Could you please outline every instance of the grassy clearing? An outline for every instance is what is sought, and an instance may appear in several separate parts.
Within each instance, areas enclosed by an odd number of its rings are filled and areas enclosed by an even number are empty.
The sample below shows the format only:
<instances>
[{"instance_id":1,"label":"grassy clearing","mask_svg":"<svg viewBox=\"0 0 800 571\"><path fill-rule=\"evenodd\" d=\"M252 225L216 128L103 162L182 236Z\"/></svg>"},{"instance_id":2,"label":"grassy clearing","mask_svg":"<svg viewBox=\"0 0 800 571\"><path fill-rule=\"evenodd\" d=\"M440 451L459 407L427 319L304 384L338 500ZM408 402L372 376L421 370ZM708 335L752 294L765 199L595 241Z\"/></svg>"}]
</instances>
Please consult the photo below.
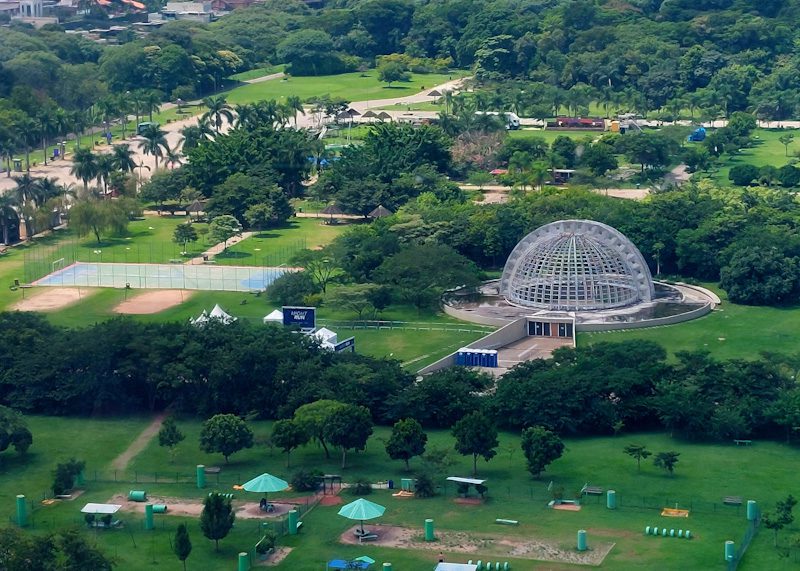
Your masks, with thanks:
<instances>
[{"instance_id":1,"label":"grassy clearing","mask_svg":"<svg viewBox=\"0 0 800 571\"><path fill-rule=\"evenodd\" d=\"M347 224L325 224L324 219L310 218L293 218L280 228L261 231L229 248L226 252L219 254L215 257L218 264L231 265L244 265L273 266L288 265L293 257L302 249L317 249L329 243L347 228Z\"/></svg>"},{"instance_id":2,"label":"grassy clearing","mask_svg":"<svg viewBox=\"0 0 800 571\"><path fill-rule=\"evenodd\" d=\"M758 358L762 351L797 353L796 335L800 314L800 307L781 308L748 306L739 305L728 302L722 291L717 290L724 304L705 317L678 325L616 332L580 333L577 340L579 344L634 339L646 339L662 344L671 355L679 351L708 350L719 359L743 358L750 359Z\"/></svg>"},{"instance_id":3,"label":"grassy clearing","mask_svg":"<svg viewBox=\"0 0 800 571\"><path fill-rule=\"evenodd\" d=\"M732 167L741 164L749 164L759 167L770 165L779 168L789 163L792 157L787 157L785 148L778 139L786 133L796 133L796 130L776 129L756 129L753 134L754 142L752 147L744 149L738 154L732 157L725 153L718 169L711 173L710 178L717 184L721 186L729 186L733 183L727 178ZM789 156L798 148L796 143L789 146Z\"/></svg>"},{"instance_id":4,"label":"grassy clearing","mask_svg":"<svg viewBox=\"0 0 800 571\"><path fill-rule=\"evenodd\" d=\"M479 477L487 479L489 498L482 506L455 505L452 485L444 495L428 500L401 500L379 490L369 498L388 507L380 522L421 529L424 518L434 517L438 530L463 531L475 537L501 534L511 539L543 539L569 549L574 543L576 529L588 529L590 540L616 543L602 567L609 569L712 569L719 565L724 540L738 541L745 528L743 510L720 505L723 495L735 495L758 500L764 509L788 492L795 480L792 467L800 458L799 450L779 443L757 442L750 448L682 442L657 433L566 440L565 456L551 465L540 480L533 480L525 470L517 434L501 433L497 456L490 463L479 462ZM145 489L151 494L200 500L206 492L195 489L193 476L196 464L224 466L218 480L210 475L207 488L230 492L231 486L264 471L286 478L298 467L315 468L327 473L341 473L347 481L363 476L373 481L406 477L402 463L390 460L383 450L388 428L377 427L364 453L349 454L348 467L342 471L337 453L328 461L318 446L310 444L292 453L292 469L286 469L285 454L264 444L272 426L270 422L253 422L257 446L233 455L227 466L220 455L204 454L197 449L200 421L178 420L187 439L178 446L174 463L154 439L124 473L113 474L108 467L111 460L130 443L147 422L139 420L108 421L34 418L30 421L37 442L25 460L6 454L5 476L0 486L10 516L13 494L23 491L33 498L49 483L51 463L72 455L87 460L88 491L77 500L35 510L36 531L80 523L79 508L87 501L103 502L130 489ZM171 552L169 542L178 523L188 522L194 547L189 566L213 571L231 568L237 552L250 550L258 538L258 521L240 519L218 553L201 534L196 519L157 515L155 532L144 532L139 516L126 512L124 530L87 532L104 550L118 557L120 569L137 569L178 564ZM305 516L302 535L280 541L295 548L279 569L314 569L332 557L353 557L365 554L407 571L423 569L434 561L438 546L427 552L369 546L343 546L337 539L352 523L336 515L338 507L319 507ZM614 511L606 510L603 498L588 498L580 512L558 512L546 508L550 480L569 497L585 483L617 490L620 507ZM634 460L622 453L623 446L633 441L645 444L653 451L676 450L682 455L672 478L646 461L639 472ZM764 529L754 542L742 569L791 569L794 562L780 558L771 546L771 533ZM697 538L691 541L643 536L645 525L691 529ZM429 448L452 449L453 440L448 431L429 431ZM470 475L471 460L453 453L448 474ZM688 519L660 518L660 508L677 504L692 511ZM493 523L496 516L520 520L520 527L499 527ZM481 554L446 553L449 562L481 558ZM503 557L523 569L532 568L533 562ZM783 544L798 529L795 524L781 534ZM549 569L580 569L576 566L548 564ZM240 499L256 502L259 496L246 494Z\"/></svg>"},{"instance_id":5,"label":"grassy clearing","mask_svg":"<svg viewBox=\"0 0 800 571\"><path fill-rule=\"evenodd\" d=\"M285 65L273 65L271 66L263 67L250 70L231 75L228 79L235 81L240 81L242 82L277 73L284 71Z\"/></svg>"},{"instance_id":6,"label":"grassy clearing","mask_svg":"<svg viewBox=\"0 0 800 571\"><path fill-rule=\"evenodd\" d=\"M461 77L464 72L455 72L451 74L413 74L410 81L388 86L377 79L377 71L372 70L364 73L356 72L330 76L308 77L291 77L287 79L246 85L235 88L228 93L228 101L232 104L250 103L256 101L267 99L281 100L290 95L296 95L304 99L325 94L335 97L341 97L350 101L358 101L388 99L415 94L426 88L447 82L451 78Z\"/></svg>"}]
</instances>

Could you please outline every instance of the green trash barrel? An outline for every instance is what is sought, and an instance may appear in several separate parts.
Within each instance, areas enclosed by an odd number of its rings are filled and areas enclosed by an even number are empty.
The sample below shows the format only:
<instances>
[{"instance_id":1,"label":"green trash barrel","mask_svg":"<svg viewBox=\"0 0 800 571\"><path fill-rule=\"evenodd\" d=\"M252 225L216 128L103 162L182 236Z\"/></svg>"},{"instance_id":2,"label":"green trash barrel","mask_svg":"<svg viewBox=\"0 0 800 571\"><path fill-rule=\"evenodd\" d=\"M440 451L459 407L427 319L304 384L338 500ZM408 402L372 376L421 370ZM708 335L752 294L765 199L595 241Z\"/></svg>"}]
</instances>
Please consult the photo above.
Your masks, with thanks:
<instances>
[{"instance_id":1,"label":"green trash barrel","mask_svg":"<svg viewBox=\"0 0 800 571\"><path fill-rule=\"evenodd\" d=\"M19 527L25 527L27 524L27 508L25 499L25 495L16 495L16 522Z\"/></svg>"},{"instance_id":2,"label":"green trash barrel","mask_svg":"<svg viewBox=\"0 0 800 571\"><path fill-rule=\"evenodd\" d=\"M753 500L748 500L746 508L746 516L748 521L756 521L758 513L757 506L757 502Z\"/></svg>"},{"instance_id":3,"label":"green trash barrel","mask_svg":"<svg viewBox=\"0 0 800 571\"><path fill-rule=\"evenodd\" d=\"M205 471L205 465L197 465L196 470L196 483L198 489L202 489L206 486Z\"/></svg>"},{"instance_id":4,"label":"green trash barrel","mask_svg":"<svg viewBox=\"0 0 800 571\"><path fill-rule=\"evenodd\" d=\"M152 504L149 503L145 505L145 523L144 521L145 530L154 530L153 508Z\"/></svg>"},{"instance_id":5,"label":"green trash barrel","mask_svg":"<svg viewBox=\"0 0 800 571\"><path fill-rule=\"evenodd\" d=\"M434 526L434 519L426 519L424 523L424 533L425 541L430 542L435 540Z\"/></svg>"},{"instance_id":6,"label":"green trash barrel","mask_svg":"<svg viewBox=\"0 0 800 571\"><path fill-rule=\"evenodd\" d=\"M617 508L616 492L613 490L607 490L607 509L613 510Z\"/></svg>"},{"instance_id":7,"label":"green trash barrel","mask_svg":"<svg viewBox=\"0 0 800 571\"><path fill-rule=\"evenodd\" d=\"M240 552L238 556L238 571L248 571L250 567L250 563L248 553L244 552Z\"/></svg>"},{"instance_id":8,"label":"green trash barrel","mask_svg":"<svg viewBox=\"0 0 800 571\"><path fill-rule=\"evenodd\" d=\"M392 571L392 564L388 562L384 562L382 567L383 569L383 571Z\"/></svg>"},{"instance_id":9,"label":"green trash barrel","mask_svg":"<svg viewBox=\"0 0 800 571\"><path fill-rule=\"evenodd\" d=\"M726 541L724 548L724 555L725 561L731 561L734 559L735 551L735 546L733 541Z\"/></svg>"},{"instance_id":10,"label":"green trash barrel","mask_svg":"<svg viewBox=\"0 0 800 571\"><path fill-rule=\"evenodd\" d=\"M296 509L293 509L288 512L288 531L290 535L295 535L298 533L297 526L299 515Z\"/></svg>"},{"instance_id":11,"label":"green trash barrel","mask_svg":"<svg viewBox=\"0 0 800 571\"><path fill-rule=\"evenodd\" d=\"M155 513L162 514L167 512L168 508L166 504L154 504L153 507L153 511L154 515Z\"/></svg>"},{"instance_id":12,"label":"green trash barrel","mask_svg":"<svg viewBox=\"0 0 800 571\"><path fill-rule=\"evenodd\" d=\"M586 530L579 530L577 533L577 547L578 551L587 551L587 534Z\"/></svg>"},{"instance_id":13,"label":"green trash barrel","mask_svg":"<svg viewBox=\"0 0 800 571\"><path fill-rule=\"evenodd\" d=\"M146 495L146 491L140 490L130 490L128 496L129 501L141 502L145 502L147 499Z\"/></svg>"}]
</instances>

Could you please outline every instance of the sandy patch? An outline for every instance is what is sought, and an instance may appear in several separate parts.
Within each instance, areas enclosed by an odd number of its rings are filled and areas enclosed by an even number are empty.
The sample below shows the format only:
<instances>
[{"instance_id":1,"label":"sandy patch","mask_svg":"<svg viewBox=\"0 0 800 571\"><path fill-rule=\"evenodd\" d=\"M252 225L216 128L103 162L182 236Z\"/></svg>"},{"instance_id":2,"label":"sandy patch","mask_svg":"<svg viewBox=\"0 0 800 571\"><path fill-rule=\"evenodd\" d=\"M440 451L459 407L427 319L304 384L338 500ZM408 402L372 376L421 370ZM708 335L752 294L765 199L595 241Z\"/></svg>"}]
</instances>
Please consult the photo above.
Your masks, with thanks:
<instances>
[{"instance_id":1,"label":"sandy patch","mask_svg":"<svg viewBox=\"0 0 800 571\"><path fill-rule=\"evenodd\" d=\"M135 512L144 514L146 504L167 504L167 511L165 515L188 516L196 517L200 515L203 509L202 499L193 500L185 498L175 498L160 496L152 496L148 494L146 502L134 502L129 500L125 494L116 494L107 502L121 505L123 511ZM272 502L276 509L272 513L261 512L258 502L245 502L234 500L233 505L236 517L242 519L265 519L278 518L286 515L295 506L289 503L281 504Z\"/></svg>"},{"instance_id":2,"label":"sandy patch","mask_svg":"<svg viewBox=\"0 0 800 571\"><path fill-rule=\"evenodd\" d=\"M274 553L270 555L266 561L256 563L256 566L277 566L291 553L292 549L291 547L277 547Z\"/></svg>"},{"instance_id":3,"label":"sandy patch","mask_svg":"<svg viewBox=\"0 0 800 571\"><path fill-rule=\"evenodd\" d=\"M185 290L153 290L133 295L129 294L127 299L116 306L112 311L122 314L134 314L138 315L158 313L169 308L180 304L190 298L193 292Z\"/></svg>"},{"instance_id":4,"label":"sandy patch","mask_svg":"<svg viewBox=\"0 0 800 571\"><path fill-rule=\"evenodd\" d=\"M614 543L590 541L589 549L585 552L581 552L561 546L554 542L520 537L503 536L436 530L437 541L425 542L420 530L393 526L365 524L365 528L379 536L378 540L367 542L379 546L418 550L466 553L487 558L496 559L504 557L587 565L600 565L613 547ZM359 525L347 529L340 537L341 543L358 545L359 541L353 532Z\"/></svg>"},{"instance_id":5,"label":"sandy patch","mask_svg":"<svg viewBox=\"0 0 800 571\"><path fill-rule=\"evenodd\" d=\"M344 503L342 498L337 495L326 495L321 498L319 505L324 506L331 506L340 505Z\"/></svg>"},{"instance_id":6,"label":"sandy patch","mask_svg":"<svg viewBox=\"0 0 800 571\"><path fill-rule=\"evenodd\" d=\"M23 290L24 299L19 301L10 308L14 310L25 311L51 311L60 309L78 302L95 293L96 289L77 288L47 287L34 290L29 289Z\"/></svg>"},{"instance_id":7,"label":"sandy patch","mask_svg":"<svg viewBox=\"0 0 800 571\"><path fill-rule=\"evenodd\" d=\"M485 502L482 498L458 497L452 500L454 503L462 505L481 505Z\"/></svg>"}]
</instances>

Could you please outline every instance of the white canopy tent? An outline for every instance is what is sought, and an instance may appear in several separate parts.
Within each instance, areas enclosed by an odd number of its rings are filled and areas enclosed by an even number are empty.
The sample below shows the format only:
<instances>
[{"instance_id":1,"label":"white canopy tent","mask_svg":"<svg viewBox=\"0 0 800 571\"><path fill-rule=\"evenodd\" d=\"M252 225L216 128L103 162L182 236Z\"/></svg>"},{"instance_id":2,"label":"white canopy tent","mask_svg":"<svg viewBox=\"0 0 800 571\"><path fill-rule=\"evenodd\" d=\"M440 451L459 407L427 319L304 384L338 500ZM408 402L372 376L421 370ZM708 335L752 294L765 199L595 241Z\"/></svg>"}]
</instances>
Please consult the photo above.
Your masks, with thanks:
<instances>
[{"instance_id":1,"label":"white canopy tent","mask_svg":"<svg viewBox=\"0 0 800 571\"><path fill-rule=\"evenodd\" d=\"M204 310L197 318L189 320L192 325L201 326L206 324L212 320L217 320L225 324L230 324L238 319L225 312L217 303L209 314Z\"/></svg>"},{"instance_id":2,"label":"white canopy tent","mask_svg":"<svg viewBox=\"0 0 800 571\"><path fill-rule=\"evenodd\" d=\"M270 313L263 318L263 323L283 323L283 312L279 309L275 309Z\"/></svg>"}]
</instances>

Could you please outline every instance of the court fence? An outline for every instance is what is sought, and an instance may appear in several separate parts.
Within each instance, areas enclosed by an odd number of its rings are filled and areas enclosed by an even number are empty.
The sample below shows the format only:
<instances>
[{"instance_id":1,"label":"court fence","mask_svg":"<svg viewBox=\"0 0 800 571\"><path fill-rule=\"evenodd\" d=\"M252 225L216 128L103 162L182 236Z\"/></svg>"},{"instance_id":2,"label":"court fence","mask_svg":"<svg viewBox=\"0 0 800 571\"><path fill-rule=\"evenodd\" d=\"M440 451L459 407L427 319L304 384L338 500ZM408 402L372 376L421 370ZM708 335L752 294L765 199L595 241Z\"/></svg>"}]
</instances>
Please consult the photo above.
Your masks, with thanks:
<instances>
[{"instance_id":1,"label":"court fence","mask_svg":"<svg viewBox=\"0 0 800 571\"><path fill-rule=\"evenodd\" d=\"M200 258L204 250L213 245L197 242L188 244L191 251L183 253L183 244L167 242L138 244L134 242L127 242L125 238L118 238L96 245L73 236L64 238L39 240L23 252L22 283L30 284L42 278L79 262L91 264L116 264L135 265L140 264L185 265L194 258ZM298 239L275 247L265 248L264 252L246 249L246 240L214 256L211 266L266 267L287 267L294 256L307 247L306 239Z\"/></svg>"}]
</instances>

